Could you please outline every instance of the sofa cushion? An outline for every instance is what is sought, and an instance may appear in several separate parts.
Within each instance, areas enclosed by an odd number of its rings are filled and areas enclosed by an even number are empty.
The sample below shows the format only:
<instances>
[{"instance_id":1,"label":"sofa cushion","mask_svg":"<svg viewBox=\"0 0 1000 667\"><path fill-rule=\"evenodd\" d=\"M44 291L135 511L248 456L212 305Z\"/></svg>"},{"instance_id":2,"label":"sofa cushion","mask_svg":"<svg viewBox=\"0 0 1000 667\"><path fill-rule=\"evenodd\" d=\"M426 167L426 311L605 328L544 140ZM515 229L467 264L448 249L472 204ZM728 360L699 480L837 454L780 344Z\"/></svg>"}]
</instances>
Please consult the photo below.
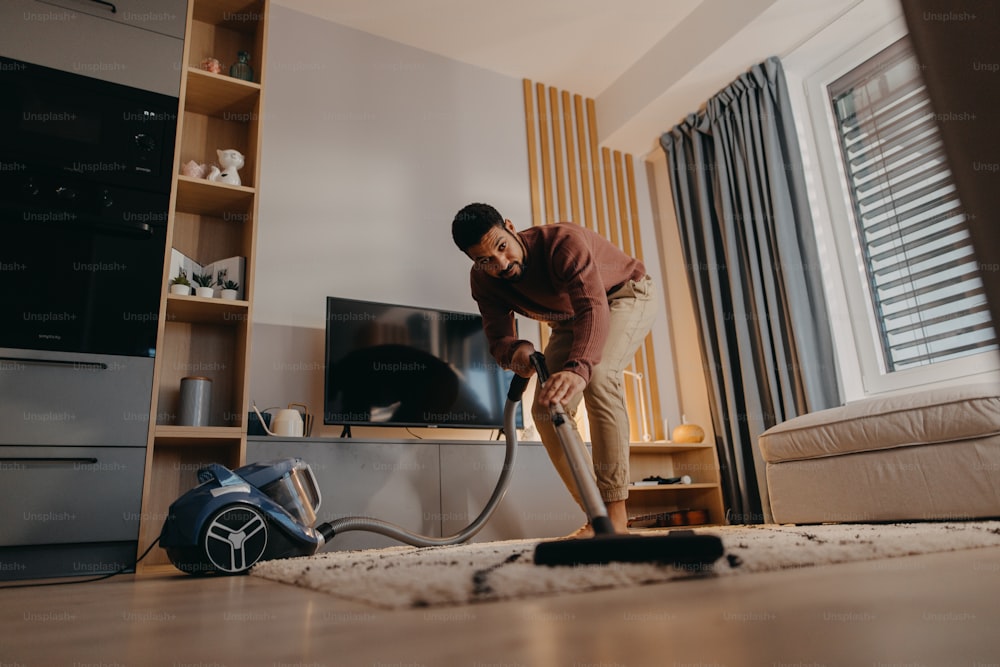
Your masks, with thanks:
<instances>
[{"instance_id":1,"label":"sofa cushion","mask_svg":"<svg viewBox=\"0 0 1000 667\"><path fill-rule=\"evenodd\" d=\"M991 383L942 388L897 395L869 398L849 403L843 406L802 415L772 427L761 435L758 442L764 461L771 463L827 457L856 452L956 441L992 435L1000 433L1000 386Z\"/></svg>"}]
</instances>

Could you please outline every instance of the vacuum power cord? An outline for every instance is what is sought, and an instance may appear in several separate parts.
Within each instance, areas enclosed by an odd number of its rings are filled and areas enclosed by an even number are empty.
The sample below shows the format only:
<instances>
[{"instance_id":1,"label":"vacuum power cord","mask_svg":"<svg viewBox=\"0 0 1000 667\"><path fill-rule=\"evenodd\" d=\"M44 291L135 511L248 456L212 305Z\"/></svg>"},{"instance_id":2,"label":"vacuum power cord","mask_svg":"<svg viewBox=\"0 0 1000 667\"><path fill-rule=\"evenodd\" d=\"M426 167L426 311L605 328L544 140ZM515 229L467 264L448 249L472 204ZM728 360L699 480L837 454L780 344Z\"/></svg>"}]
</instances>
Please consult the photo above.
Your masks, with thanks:
<instances>
[{"instance_id":1,"label":"vacuum power cord","mask_svg":"<svg viewBox=\"0 0 1000 667\"><path fill-rule=\"evenodd\" d=\"M515 375L510 384L504 414L504 432L506 440L505 458L499 478L491 496L484 508L475 520L456 534L443 537L432 537L413 532L395 524L380 519L368 517L344 517L315 526L317 530L328 543L335 535L350 531L362 531L378 533L400 542L419 547L456 545L464 542L476 535L492 515L503 498L509 486L516 456L517 443L516 426L516 408L530 379Z\"/></svg>"},{"instance_id":2,"label":"vacuum power cord","mask_svg":"<svg viewBox=\"0 0 1000 667\"><path fill-rule=\"evenodd\" d=\"M95 577L86 579L79 579L68 581L58 581L18 584L0 586L0 589L7 589L37 587L89 583L100 581L134 570L138 563L142 561L159 542L158 536L150 545L142 555L137 558L135 562L130 565L124 566L116 571Z\"/></svg>"}]
</instances>

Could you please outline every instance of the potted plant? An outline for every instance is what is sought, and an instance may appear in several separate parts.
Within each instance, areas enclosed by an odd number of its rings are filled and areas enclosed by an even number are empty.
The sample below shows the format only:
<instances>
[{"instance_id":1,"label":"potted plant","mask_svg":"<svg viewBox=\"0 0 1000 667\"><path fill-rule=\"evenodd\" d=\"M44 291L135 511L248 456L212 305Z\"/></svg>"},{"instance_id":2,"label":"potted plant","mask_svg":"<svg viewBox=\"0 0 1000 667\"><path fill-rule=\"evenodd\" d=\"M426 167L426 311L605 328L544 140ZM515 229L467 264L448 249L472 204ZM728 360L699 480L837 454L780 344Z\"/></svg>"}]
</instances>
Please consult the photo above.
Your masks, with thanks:
<instances>
[{"instance_id":1,"label":"potted plant","mask_svg":"<svg viewBox=\"0 0 1000 667\"><path fill-rule=\"evenodd\" d=\"M237 291L240 285L236 282L231 280L226 280L223 284L223 288L220 293L222 299L235 300L237 297Z\"/></svg>"},{"instance_id":2,"label":"potted plant","mask_svg":"<svg viewBox=\"0 0 1000 667\"><path fill-rule=\"evenodd\" d=\"M213 276L209 273L201 274L195 273L193 275L193 279L197 286L196 289L196 295L200 297L214 297Z\"/></svg>"},{"instance_id":3,"label":"potted plant","mask_svg":"<svg viewBox=\"0 0 1000 667\"><path fill-rule=\"evenodd\" d=\"M190 295L191 291L191 285L183 269L181 269L176 277L171 280L170 285L170 294Z\"/></svg>"}]
</instances>

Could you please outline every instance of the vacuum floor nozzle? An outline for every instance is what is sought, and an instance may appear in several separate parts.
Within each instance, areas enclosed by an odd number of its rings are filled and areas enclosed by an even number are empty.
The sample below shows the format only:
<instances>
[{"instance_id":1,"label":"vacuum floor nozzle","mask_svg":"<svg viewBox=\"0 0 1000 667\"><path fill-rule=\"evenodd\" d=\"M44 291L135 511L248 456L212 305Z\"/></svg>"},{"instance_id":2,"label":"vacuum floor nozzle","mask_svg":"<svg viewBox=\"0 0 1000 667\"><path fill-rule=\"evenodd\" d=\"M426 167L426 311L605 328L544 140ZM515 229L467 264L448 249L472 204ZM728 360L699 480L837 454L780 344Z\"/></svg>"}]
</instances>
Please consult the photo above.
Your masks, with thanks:
<instances>
[{"instance_id":1,"label":"vacuum floor nozzle","mask_svg":"<svg viewBox=\"0 0 1000 667\"><path fill-rule=\"evenodd\" d=\"M534 561L535 565L573 565L606 564L612 562L634 562L667 564L682 568L700 571L721 557L724 551L721 539L716 536L697 534L689 530L673 531L665 535L647 536L615 533L595 480L586 468L585 448L572 426L565 417L561 405L552 405L551 418L569 465L586 513L595 534L594 538L568 539L540 543L535 550ZM540 384L544 385L549 375L544 356L536 352L530 356Z\"/></svg>"},{"instance_id":2,"label":"vacuum floor nozzle","mask_svg":"<svg viewBox=\"0 0 1000 667\"><path fill-rule=\"evenodd\" d=\"M653 536L622 534L598 535L592 538L571 539L543 542L537 545L534 555L534 564L553 566L607 564L612 562L651 563L671 565L683 569L702 571L721 557L724 551L721 539L713 535L700 535L688 530Z\"/></svg>"}]
</instances>

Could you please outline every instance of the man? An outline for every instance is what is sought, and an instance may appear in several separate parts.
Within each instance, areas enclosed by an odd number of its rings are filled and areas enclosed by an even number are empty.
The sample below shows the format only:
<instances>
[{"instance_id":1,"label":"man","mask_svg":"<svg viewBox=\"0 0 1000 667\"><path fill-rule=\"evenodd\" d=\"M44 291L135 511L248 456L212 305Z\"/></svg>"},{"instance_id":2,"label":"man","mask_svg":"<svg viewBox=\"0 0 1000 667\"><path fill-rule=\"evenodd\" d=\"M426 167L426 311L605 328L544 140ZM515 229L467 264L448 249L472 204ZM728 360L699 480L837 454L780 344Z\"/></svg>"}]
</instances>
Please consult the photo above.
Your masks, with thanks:
<instances>
[{"instance_id":1,"label":"man","mask_svg":"<svg viewBox=\"0 0 1000 667\"><path fill-rule=\"evenodd\" d=\"M561 445L549 417L549 405L561 403L572 418L581 399L585 401L589 422L596 480L616 532L627 532L626 501L629 481L629 428L623 388L623 370L628 366L651 326L656 313L651 280L641 262L631 257L594 232L571 222L531 227L519 232L491 206L474 202L461 209L452 222L453 241L474 261L470 276L472 295L478 303L492 354L500 365L528 378L534 371L528 359L535 350L531 342L515 338L514 313L547 323L552 329L544 353L551 375L542 390L536 392L531 414L552 462L577 503L583 506ZM586 524L574 536L592 536L592 528Z\"/></svg>"}]
</instances>

